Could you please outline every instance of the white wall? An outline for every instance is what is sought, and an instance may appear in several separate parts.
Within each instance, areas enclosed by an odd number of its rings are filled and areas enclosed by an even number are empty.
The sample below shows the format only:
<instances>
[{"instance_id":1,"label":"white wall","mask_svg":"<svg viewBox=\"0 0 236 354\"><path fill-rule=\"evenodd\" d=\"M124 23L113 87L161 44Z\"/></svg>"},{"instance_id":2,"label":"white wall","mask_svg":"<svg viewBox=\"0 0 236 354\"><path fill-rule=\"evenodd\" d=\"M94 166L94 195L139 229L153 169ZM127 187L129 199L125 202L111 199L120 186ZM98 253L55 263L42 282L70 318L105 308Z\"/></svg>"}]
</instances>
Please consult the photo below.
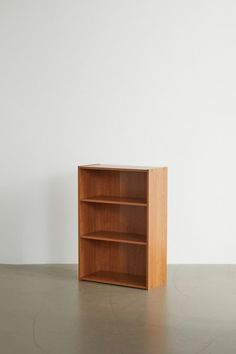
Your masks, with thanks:
<instances>
[{"instance_id":1,"label":"white wall","mask_svg":"<svg viewBox=\"0 0 236 354\"><path fill-rule=\"evenodd\" d=\"M157 165L169 165L169 263L236 263L236 229L235 216L236 194L236 166L235 162L236 140L236 2L232 0L187 0L183 1L167 0L87 0L0 0L0 161L1 165L0 182L0 263L77 262L77 164L101 162L105 163Z\"/></svg>"}]
</instances>

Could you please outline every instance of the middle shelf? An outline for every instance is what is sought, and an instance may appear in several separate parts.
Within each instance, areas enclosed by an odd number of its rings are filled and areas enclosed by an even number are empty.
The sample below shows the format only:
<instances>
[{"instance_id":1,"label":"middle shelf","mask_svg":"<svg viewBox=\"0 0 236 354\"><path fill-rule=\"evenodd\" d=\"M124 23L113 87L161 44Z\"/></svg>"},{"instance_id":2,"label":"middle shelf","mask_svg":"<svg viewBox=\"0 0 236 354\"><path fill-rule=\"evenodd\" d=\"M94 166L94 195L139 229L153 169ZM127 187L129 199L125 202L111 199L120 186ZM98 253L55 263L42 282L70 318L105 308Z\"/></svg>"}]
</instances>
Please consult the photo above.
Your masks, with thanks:
<instances>
[{"instance_id":1,"label":"middle shelf","mask_svg":"<svg viewBox=\"0 0 236 354\"><path fill-rule=\"evenodd\" d=\"M147 206L146 200L143 198L126 197L108 196L100 195L102 196L96 196L83 198L79 201L83 202L98 203L111 204L124 205L143 206Z\"/></svg>"},{"instance_id":2,"label":"middle shelf","mask_svg":"<svg viewBox=\"0 0 236 354\"><path fill-rule=\"evenodd\" d=\"M105 241L121 243L136 244L145 246L147 244L145 235L136 234L130 233L117 232L105 231L98 231L89 233L81 236L82 239L98 240Z\"/></svg>"},{"instance_id":3,"label":"middle shelf","mask_svg":"<svg viewBox=\"0 0 236 354\"><path fill-rule=\"evenodd\" d=\"M140 244L146 244L146 238L147 230L146 225L147 209L134 205L123 205L100 203L92 203L80 202L80 237L95 240L107 240L113 242Z\"/></svg>"}]
</instances>

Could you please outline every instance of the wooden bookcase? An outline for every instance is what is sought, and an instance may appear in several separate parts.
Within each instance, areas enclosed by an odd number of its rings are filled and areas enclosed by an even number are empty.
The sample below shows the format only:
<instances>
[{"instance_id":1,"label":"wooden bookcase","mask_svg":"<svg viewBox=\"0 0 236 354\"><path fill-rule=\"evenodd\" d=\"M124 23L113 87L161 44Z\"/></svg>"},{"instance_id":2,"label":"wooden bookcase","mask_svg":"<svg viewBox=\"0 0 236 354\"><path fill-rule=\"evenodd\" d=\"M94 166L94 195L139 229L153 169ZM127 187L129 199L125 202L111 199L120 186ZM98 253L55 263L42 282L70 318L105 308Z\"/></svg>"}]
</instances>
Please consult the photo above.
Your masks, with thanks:
<instances>
[{"instance_id":1,"label":"wooden bookcase","mask_svg":"<svg viewBox=\"0 0 236 354\"><path fill-rule=\"evenodd\" d=\"M167 168L117 166L96 164L79 167L78 181L79 185L79 279L84 280L121 285L145 289L153 288L164 284L166 280L166 250L167 222Z\"/></svg>"}]
</instances>

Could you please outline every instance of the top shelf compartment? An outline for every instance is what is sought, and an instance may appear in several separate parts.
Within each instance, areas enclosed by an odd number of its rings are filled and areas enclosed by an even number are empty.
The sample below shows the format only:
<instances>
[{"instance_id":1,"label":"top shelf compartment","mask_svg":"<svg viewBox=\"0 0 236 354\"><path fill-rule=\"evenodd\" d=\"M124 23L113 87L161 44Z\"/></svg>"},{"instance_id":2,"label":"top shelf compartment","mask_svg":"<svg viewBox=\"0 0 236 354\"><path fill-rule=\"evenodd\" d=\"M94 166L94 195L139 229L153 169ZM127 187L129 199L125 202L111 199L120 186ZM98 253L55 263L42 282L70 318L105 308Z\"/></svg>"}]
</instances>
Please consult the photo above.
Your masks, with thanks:
<instances>
[{"instance_id":1,"label":"top shelf compartment","mask_svg":"<svg viewBox=\"0 0 236 354\"><path fill-rule=\"evenodd\" d=\"M79 176L80 180L80 201L85 202L115 204L128 205L143 206L147 206L147 171L133 171L96 169L80 168L80 172Z\"/></svg>"}]
</instances>

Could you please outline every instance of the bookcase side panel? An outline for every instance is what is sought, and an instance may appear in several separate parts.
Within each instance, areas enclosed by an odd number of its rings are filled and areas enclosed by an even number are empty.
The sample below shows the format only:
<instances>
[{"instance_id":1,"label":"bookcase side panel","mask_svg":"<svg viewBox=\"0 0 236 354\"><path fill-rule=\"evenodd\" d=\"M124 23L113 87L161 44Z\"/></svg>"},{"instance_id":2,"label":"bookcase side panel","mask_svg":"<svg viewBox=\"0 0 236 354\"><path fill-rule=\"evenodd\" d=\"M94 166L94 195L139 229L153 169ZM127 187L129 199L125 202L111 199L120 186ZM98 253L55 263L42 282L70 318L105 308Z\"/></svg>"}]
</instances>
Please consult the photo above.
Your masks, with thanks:
<instances>
[{"instance_id":1,"label":"bookcase side panel","mask_svg":"<svg viewBox=\"0 0 236 354\"><path fill-rule=\"evenodd\" d=\"M78 277L80 280L81 274L81 246L80 242L81 226L81 215L80 206L81 190L82 186L81 175L81 170L79 166L78 169L78 192L77 190L78 196Z\"/></svg>"},{"instance_id":2,"label":"bookcase side panel","mask_svg":"<svg viewBox=\"0 0 236 354\"><path fill-rule=\"evenodd\" d=\"M165 284L167 272L167 168L149 169L148 188L148 256L148 288L153 288Z\"/></svg>"}]
</instances>

